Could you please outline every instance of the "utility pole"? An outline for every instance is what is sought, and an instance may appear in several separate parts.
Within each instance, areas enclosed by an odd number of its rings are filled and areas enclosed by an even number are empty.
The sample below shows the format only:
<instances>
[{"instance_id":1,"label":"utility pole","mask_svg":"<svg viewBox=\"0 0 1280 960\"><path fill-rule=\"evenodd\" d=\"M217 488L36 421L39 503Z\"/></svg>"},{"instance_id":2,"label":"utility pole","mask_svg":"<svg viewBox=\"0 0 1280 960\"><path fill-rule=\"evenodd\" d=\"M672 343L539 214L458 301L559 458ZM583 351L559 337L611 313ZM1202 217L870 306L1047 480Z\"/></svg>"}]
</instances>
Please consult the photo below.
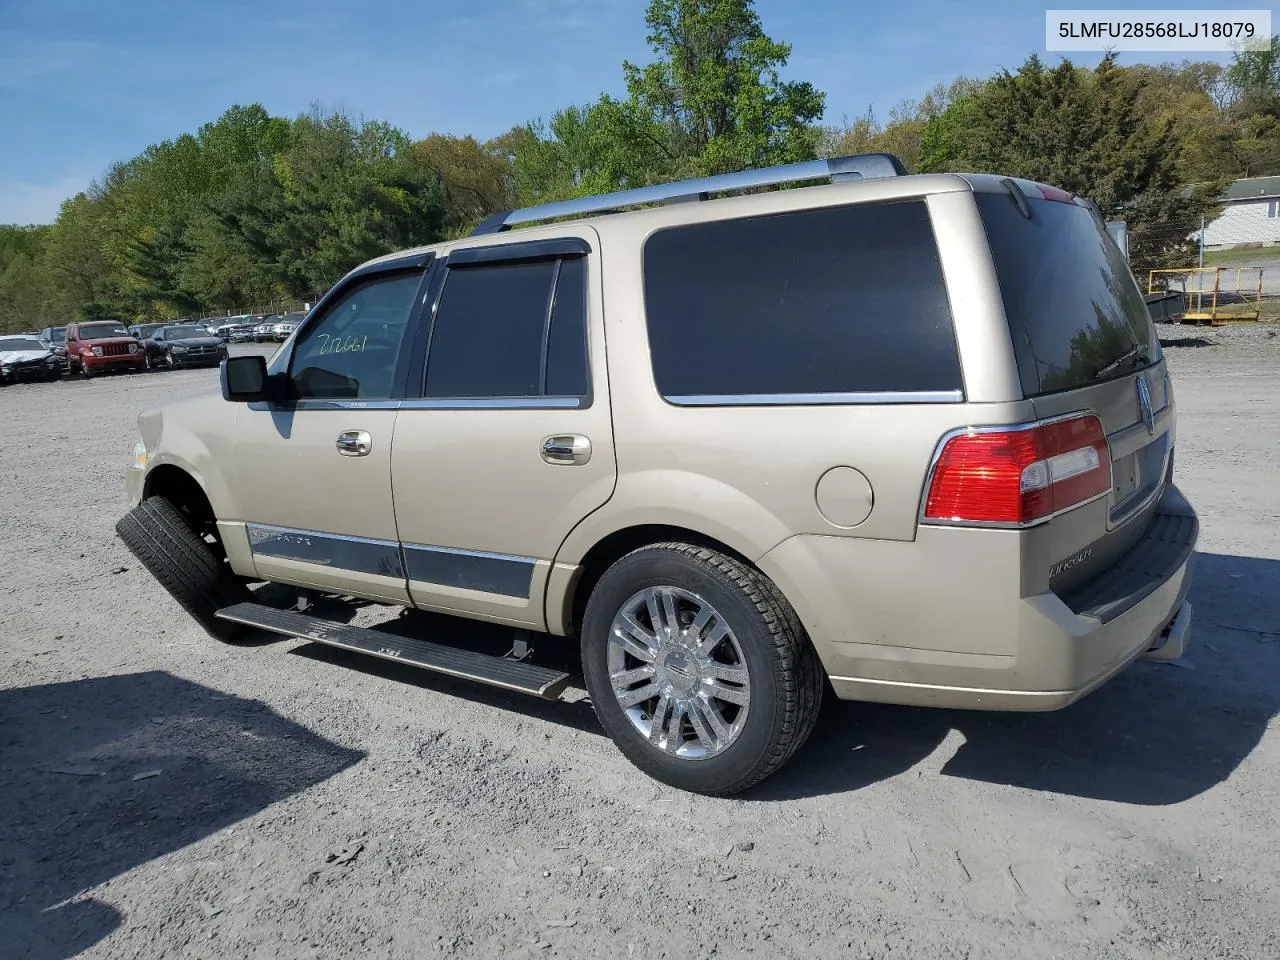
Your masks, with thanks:
<instances>
[{"instance_id":1,"label":"utility pole","mask_svg":"<svg viewBox=\"0 0 1280 960\"><path fill-rule=\"evenodd\" d=\"M1199 235L1199 267L1204 268L1205 236L1205 219L1202 214Z\"/></svg>"}]
</instances>

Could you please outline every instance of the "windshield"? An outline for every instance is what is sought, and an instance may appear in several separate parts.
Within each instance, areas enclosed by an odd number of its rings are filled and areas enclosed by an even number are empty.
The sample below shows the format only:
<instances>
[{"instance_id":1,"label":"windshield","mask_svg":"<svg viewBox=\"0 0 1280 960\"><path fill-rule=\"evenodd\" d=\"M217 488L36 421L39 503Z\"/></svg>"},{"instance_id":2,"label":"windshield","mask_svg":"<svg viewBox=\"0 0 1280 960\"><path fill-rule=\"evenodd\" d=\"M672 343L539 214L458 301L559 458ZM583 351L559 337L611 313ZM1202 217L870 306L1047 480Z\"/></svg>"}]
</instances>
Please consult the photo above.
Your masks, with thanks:
<instances>
[{"instance_id":1,"label":"windshield","mask_svg":"<svg viewBox=\"0 0 1280 960\"><path fill-rule=\"evenodd\" d=\"M187 326L169 326L164 329L163 335L165 340L173 341L178 340L205 339L209 336L207 331L199 328Z\"/></svg>"},{"instance_id":2,"label":"windshield","mask_svg":"<svg viewBox=\"0 0 1280 960\"><path fill-rule=\"evenodd\" d=\"M46 352L49 348L37 339L31 338L18 338L0 338L0 352L15 351L37 351Z\"/></svg>"},{"instance_id":3,"label":"windshield","mask_svg":"<svg viewBox=\"0 0 1280 960\"><path fill-rule=\"evenodd\" d=\"M1072 203L1027 198L1032 217L1024 217L1011 194L982 192L976 195L993 256L1024 392L1027 397L1084 386L1098 380L1122 376L1159 359L1159 349L1146 305L1122 253L1088 209Z\"/></svg>"},{"instance_id":4,"label":"windshield","mask_svg":"<svg viewBox=\"0 0 1280 960\"><path fill-rule=\"evenodd\" d=\"M51 343L56 344L60 344L65 342L65 328L55 328L50 330L48 338Z\"/></svg>"},{"instance_id":5,"label":"windshield","mask_svg":"<svg viewBox=\"0 0 1280 960\"><path fill-rule=\"evenodd\" d=\"M115 338L127 338L131 336L125 327L118 323L96 323L82 325L78 328L81 340L93 340Z\"/></svg>"}]
</instances>

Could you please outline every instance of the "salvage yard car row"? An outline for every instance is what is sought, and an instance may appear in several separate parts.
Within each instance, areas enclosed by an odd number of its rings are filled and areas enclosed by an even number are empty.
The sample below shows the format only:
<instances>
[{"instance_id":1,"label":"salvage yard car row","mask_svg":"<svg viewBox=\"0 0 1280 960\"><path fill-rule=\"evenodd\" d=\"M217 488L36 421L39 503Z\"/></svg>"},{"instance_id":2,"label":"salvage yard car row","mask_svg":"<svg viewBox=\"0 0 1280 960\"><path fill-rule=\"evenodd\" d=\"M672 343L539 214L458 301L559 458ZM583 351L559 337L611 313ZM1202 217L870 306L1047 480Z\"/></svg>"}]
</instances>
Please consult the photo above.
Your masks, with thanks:
<instances>
[{"instance_id":1,"label":"salvage yard car row","mask_svg":"<svg viewBox=\"0 0 1280 960\"><path fill-rule=\"evenodd\" d=\"M137 371L145 369L215 366L227 355L227 343L256 342L283 342L296 330L304 313L265 317L243 316L212 322L145 323L128 326L115 321L92 321L44 328L40 331L0 336L0 385L23 381L52 381L71 374L88 378L104 373Z\"/></svg>"},{"instance_id":2,"label":"salvage yard car row","mask_svg":"<svg viewBox=\"0 0 1280 960\"><path fill-rule=\"evenodd\" d=\"M199 324L153 324L130 328L112 320L69 324L64 327L47 328L39 334L21 334L0 337L0 384L28 381L54 381L65 375L76 375L88 378L112 372L133 372L161 367L215 366L228 355L226 342Z\"/></svg>"},{"instance_id":3,"label":"salvage yard car row","mask_svg":"<svg viewBox=\"0 0 1280 960\"><path fill-rule=\"evenodd\" d=\"M90 377L99 373L135 370L159 366L172 368L190 366L216 365L226 354L226 344L246 342L284 342L297 329L305 313L294 313L272 316L245 315L210 321L183 321L126 325L116 321L96 321L46 327L39 331L0 335L0 384L22 381L57 379L70 373Z\"/></svg>"}]
</instances>

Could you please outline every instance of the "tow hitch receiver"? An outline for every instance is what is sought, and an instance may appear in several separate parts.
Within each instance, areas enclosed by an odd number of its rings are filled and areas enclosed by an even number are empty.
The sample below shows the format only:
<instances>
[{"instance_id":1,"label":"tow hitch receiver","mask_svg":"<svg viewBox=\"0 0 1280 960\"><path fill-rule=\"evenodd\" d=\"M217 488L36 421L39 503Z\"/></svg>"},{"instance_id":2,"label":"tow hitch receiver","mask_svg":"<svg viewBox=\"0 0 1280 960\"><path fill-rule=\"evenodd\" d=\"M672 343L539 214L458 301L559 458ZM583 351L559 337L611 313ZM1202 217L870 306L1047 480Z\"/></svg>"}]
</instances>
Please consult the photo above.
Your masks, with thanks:
<instances>
[{"instance_id":1,"label":"tow hitch receiver","mask_svg":"<svg viewBox=\"0 0 1280 960\"><path fill-rule=\"evenodd\" d=\"M1179 608L1174 618L1156 638L1152 645L1145 654L1147 658L1161 660L1176 660L1183 655L1190 641L1192 614L1192 605L1185 600Z\"/></svg>"}]
</instances>

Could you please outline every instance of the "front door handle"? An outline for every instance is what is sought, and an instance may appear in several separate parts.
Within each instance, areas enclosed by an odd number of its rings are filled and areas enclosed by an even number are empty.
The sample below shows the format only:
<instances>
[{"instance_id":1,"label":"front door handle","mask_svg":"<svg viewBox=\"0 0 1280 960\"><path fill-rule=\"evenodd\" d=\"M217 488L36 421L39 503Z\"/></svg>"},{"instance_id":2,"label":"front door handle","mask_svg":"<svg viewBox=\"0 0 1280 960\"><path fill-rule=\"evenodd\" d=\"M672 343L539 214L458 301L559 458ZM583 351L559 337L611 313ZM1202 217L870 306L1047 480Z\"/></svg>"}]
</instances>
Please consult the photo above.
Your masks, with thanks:
<instances>
[{"instance_id":1,"label":"front door handle","mask_svg":"<svg viewBox=\"0 0 1280 960\"><path fill-rule=\"evenodd\" d=\"M578 435L562 435L545 438L541 450L541 457L547 463L557 465L585 465L591 458L591 443L587 437Z\"/></svg>"},{"instance_id":2,"label":"front door handle","mask_svg":"<svg viewBox=\"0 0 1280 960\"><path fill-rule=\"evenodd\" d=\"M367 456L372 450L372 440L370 434L366 431L360 430L358 431L347 431L338 436L336 442L336 448L343 456L360 457Z\"/></svg>"}]
</instances>

